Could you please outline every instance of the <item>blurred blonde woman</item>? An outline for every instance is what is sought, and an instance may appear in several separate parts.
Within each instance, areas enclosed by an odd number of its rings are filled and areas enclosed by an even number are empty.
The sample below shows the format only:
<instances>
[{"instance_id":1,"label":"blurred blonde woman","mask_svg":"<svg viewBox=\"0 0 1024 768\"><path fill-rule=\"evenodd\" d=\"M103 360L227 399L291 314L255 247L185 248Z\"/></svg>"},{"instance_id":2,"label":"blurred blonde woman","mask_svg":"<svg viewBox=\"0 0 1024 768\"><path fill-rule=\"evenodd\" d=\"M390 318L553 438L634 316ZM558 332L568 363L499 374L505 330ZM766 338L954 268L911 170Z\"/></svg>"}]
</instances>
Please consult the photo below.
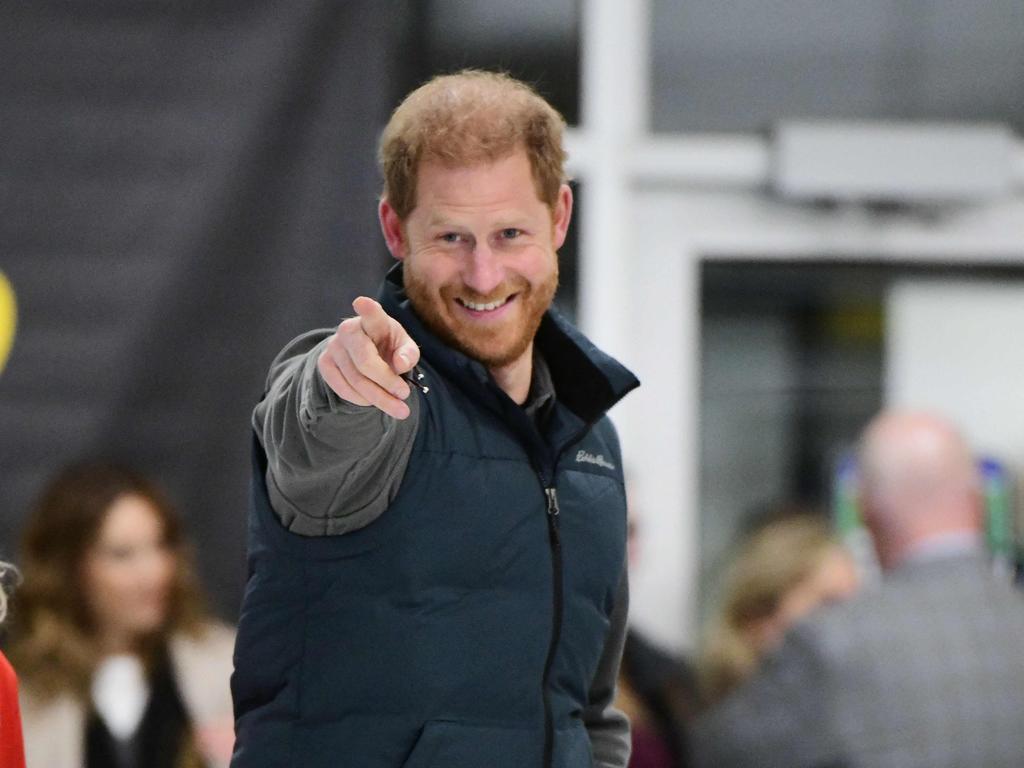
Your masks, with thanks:
<instances>
[{"instance_id":1,"label":"blurred blonde woman","mask_svg":"<svg viewBox=\"0 0 1024 768\"><path fill-rule=\"evenodd\" d=\"M833 538L824 518L810 514L790 514L767 523L756 531L742 546L727 572L719 607L707 625L698 671L703 703L708 706L721 699L754 673L763 657L777 646L791 625L821 605L851 596L860 584L853 559L844 547Z\"/></svg>"},{"instance_id":2,"label":"blurred blonde woman","mask_svg":"<svg viewBox=\"0 0 1024 768\"><path fill-rule=\"evenodd\" d=\"M232 741L229 682L234 632L206 618L179 524L162 492L151 481L126 468L101 463L75 466L60 473L42 493L29 520L22 547L23 584L13 602L11 659L22 683L22 711L28 764L40 768L194 768L227 765Z\"/></svg>"},{"instance_id":3,"label":"blurred blonde woman","mask_svg":"<svg viewBox=\"0 0 1024 768\"><path fill-rule=\"evenodd\" d=\"M4 768L25 768L22 731L19 707L17 678L6 657L0 651L0 765ZM5 588L8 575L14 573L13 567L8 563L0 562L0 624L5 619L7 608L7 593Z\"/></svg>"}]
</instances>

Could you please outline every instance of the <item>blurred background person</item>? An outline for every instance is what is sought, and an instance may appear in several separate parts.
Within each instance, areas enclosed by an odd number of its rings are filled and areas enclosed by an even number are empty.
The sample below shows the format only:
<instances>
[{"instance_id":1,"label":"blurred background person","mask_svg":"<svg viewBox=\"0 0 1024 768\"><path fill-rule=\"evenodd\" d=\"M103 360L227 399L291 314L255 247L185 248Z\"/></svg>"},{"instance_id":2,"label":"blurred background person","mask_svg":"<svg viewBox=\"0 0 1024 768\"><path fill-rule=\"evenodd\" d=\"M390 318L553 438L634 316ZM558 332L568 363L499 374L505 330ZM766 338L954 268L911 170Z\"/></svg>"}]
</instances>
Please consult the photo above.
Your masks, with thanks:
<instances>
[{"instance_id":1,"label":"blurred background person","mask_svg":"<svg viewBox=\"0 0 1024 768\"><path fill-rule=\"evenodd\" d=\"M874 541L884 576L880 587L797 624L755 677L699 720L693 732L697 764L719 768L809 768L820 766L932 768L1020 766L1024 748L1024 597L1004 578L995 577L982 533L982 505L976 465L965 441L945 419L925 413L889 411L872 420L863 435L859 454L861 514Z\"/></svg>"},{"instance_id":2,"label":"blurred background person","mask_svg":"<svg viewBox=\"0 0 1024 768\"><path fill-rule=\"evenodd\" d=\"M687 729L696 707L695 685L692 670L685 662L654 643L635 628L630 628L627 634L620 670L615 707L629 716L632 749L628 768L684 768L687 764Z\"/></svg>"},{"instance_id":3,"label":"blurred background person","mask_svg":"<svg viewBox=\"0 0 1024 768\"><path fill-rule=\"evenodd\" d=\"M20 676L26 753L29 764L41 768L177 768L227 765L232 743L229 683L234 632L207 619L178 520L163 493L146 478L124 467L99 463L75 465L59 473L44 490L29 519L21 554L24 581L14 603L11 659Z\"/></svg>"},{"instance_id":4,"label":"blurred background person","mask_svg":"<svg viewBox=\"0 0 1024 768\"><path fill-rule=\"evenodd\" d=\"M629 717L631 732L631 751L629 768L684 768L687 764L687 733L688 725L696 709L697 695L695 676L689 663L654 642L635 626L628 626L618 679L615 706ZM632 485L627 475L628 514L628 568L633 569L639 561L642 547L642 517L637 507L634 494L628 491Z\"/></svg>"},{"instance_id":5,"label":"blurred background person","mask_svg":"<svg viewBox=\"0 0 1024 768\"><path fill-rule=\"evenodd\" d=\"M816 514L788 512L774 517L753 531L742 545L727 571L722 597L716 610L709 619L698 666L698 677L703 705L708 705L721 699L754 673L765 656L776 648L789 627L820 606L850 597L859 587L859 578L853 558L831 532L827 520Z\"/></svg>"},{"instance_id":6,"label":"blurred background person","mask_svg":"<svg viewBox=\"0 0 1024 768\"><path fill-rule=\"evenodd\" d=\"M19 706L17 678L6 657L0 651L0 765L4 768L25 768L22 729ZM0 624L6 616L8 599L6 589L7 575L13 573L13 567L6 563L0 561Z\"/></svg>"}]
</instances>

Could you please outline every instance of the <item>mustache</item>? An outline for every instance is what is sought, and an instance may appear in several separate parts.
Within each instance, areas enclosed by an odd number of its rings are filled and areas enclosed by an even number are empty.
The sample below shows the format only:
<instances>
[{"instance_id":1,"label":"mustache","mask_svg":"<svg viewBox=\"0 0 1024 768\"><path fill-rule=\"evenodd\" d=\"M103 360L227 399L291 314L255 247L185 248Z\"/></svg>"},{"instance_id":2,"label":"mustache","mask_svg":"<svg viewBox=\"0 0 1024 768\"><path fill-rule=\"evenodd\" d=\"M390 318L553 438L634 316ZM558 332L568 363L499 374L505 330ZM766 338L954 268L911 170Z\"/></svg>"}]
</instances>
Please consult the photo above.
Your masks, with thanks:
<instances>
[{"instance_id":1,"label":"mustache","mask_svg":"<svg viewBox=\"0 0 1024 768\"><path fill-rule=\"evenodd\" d=\"M457 297L478 304L485 304L503 300L512 295L522 293L529 289L529 283L524 277L505 281L489 293L481 293L463 284L445 286L441 293L446 298Z\"/></svg>"}]
</instances>

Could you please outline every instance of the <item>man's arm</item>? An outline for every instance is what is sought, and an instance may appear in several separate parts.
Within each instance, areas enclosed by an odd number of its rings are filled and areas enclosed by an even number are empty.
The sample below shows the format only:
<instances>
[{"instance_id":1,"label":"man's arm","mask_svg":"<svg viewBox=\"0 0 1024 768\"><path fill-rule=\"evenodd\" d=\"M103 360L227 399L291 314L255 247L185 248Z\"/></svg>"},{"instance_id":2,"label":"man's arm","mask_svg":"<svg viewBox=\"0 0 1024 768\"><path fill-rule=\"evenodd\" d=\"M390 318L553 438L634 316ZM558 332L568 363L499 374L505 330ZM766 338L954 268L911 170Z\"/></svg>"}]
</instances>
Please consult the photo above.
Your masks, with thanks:
<instances>
[{"instance_id":1,"label":"man's arm","mask_svg":"<svg viewBox=\"0 0 1024 768\"><path fill-rule=\"evenodd\" d=\"M583 720L588 732L591 742L595 768L627 768L631 747L629 722L624 713L614 707L617 680L626 636L629 596L628 577L624 567L611 616L611 622L589 695L590 702L583 712Z\"/></svg>"},{"instance_id":2,"label":"man's arm","mask_svg":"<svg viewBox=\"0 0 1024 768\"><path fill-rule=\"evenodd\" d=\"M387 316L376 302L361 298L354 304L360 316L344 321L336 332L322 331L305 334L288 345L271 366L266 394L253 413L253 426L268 457L267 483L271 504L287 528L303 535L341 534L368 525L386 509L400 485L409 458L419 418L419 403L397 374L418 362L418 350L398 323Z\"/></svg>"}]
</instances>

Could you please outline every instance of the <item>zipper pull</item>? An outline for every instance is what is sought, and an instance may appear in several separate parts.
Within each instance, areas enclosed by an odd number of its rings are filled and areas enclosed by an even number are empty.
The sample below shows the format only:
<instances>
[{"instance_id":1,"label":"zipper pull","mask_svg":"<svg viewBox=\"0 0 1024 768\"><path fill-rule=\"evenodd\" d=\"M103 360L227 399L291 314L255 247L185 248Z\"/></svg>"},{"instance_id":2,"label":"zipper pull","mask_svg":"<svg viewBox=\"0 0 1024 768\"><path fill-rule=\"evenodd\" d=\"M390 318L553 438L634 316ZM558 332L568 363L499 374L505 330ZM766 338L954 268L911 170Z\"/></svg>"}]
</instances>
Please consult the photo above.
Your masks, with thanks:
<instances>
[{"instance_id":1,"label":"zipper pull","mask_svg":"<svg viewBox=\"0 0 1024 768\"><path fill-rule=\"evenodd\" d=\"M559 507L557 495L557 491L555 487L547 487L544 489L547 500L547 512L549 516L555 517L559 515Z\"/></svg>"}]
</instances>

